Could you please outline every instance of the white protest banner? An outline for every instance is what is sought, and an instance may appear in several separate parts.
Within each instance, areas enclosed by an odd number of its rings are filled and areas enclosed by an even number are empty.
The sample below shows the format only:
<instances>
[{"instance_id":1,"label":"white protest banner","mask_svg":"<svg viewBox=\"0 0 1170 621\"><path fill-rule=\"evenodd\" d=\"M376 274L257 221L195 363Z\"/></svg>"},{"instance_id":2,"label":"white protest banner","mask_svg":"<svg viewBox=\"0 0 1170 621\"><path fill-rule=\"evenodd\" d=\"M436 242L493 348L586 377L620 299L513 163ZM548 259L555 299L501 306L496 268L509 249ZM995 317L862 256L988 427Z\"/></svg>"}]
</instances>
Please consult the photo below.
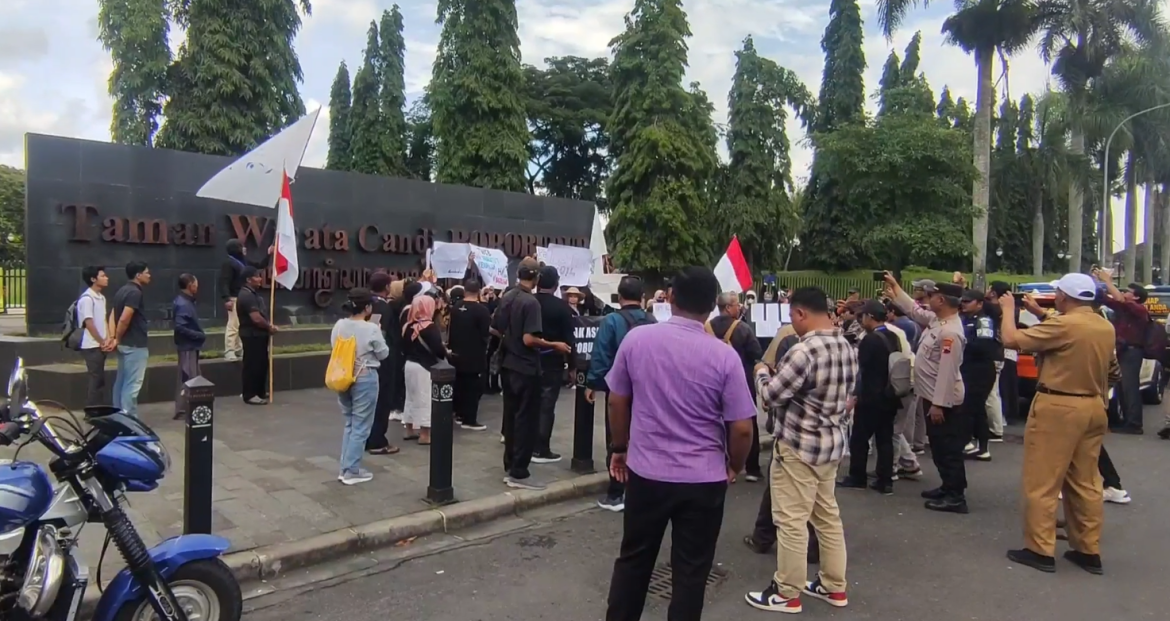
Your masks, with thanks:
<instances>
[{"instance_id":1,"label":"white protest banner","mask_svg":"<svg viewBox=\"0 0 1170 621\"><path fill-rule=\"evenodd\" d=\"M542 263L547 264L547 255L548 249L547 247L537 246L536 249L536 258L538 262Z\"/></svg>"},{"instance_id":2,"label":"white protest banner","mask_svg":"<svg viewBox=\"0 0 1170 621\"><path fill-rule=\"evenodd\" d=\"M506 255L500 249L489 249L469 244L471 256L479 272L484 284L497 290L503 290L509 286L508 270L508 263Z\"/></svg>"},{"instance_id":3,"label":"white protest banner","mask_svg":"<svg viewBox=\"0 0 1170 621\"><path fill-rule=\"evenodd\" d=\"M453 243L434 241L430 257L430 265L437 278L448 278L463 279L468 265L468 258L471 251L469 243Z\"/></svg>"},{"instance_id":4,"label":"white protest banner","mask_svg":"<svg viewBox=\"0 0 1170 621\"><path fill-rule=\"evenodd\" d=\"M557 244L549 244L547 251L545 263L556 268L559 274L561 286L587 287L591 275L593 258L590 249Z\"/></svg>"},{"instance_id":5,"label":"white protest banner","mask_svg":"<svg viewBox=\"0 0 1170 621\"><path fill-rule=\"evenodd\" d=\"M671 305L668 303L661 303L657 302L654 303L652 313L656 321L660 323L668 321L672 316Z\"/></svg>"}]
</instances>

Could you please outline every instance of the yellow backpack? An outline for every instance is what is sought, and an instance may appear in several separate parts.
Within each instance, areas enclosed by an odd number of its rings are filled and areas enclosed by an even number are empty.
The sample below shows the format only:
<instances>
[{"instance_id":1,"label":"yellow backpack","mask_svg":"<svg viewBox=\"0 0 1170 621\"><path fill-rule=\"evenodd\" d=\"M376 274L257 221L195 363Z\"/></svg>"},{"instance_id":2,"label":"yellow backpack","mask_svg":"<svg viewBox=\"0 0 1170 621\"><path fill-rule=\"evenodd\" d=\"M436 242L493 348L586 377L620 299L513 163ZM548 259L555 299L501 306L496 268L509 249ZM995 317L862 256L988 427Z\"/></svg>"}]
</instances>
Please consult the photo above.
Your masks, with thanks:
<instances>
[{"instance_id":1,"label":"yellow backpack","mask_svg":"<svg viewBox=\"0 0 1170 621\"><path fill-rule=\"evenodd\" d=\"M331 390L340 393L347 392L356 381L354 369L356 361L356 337L347 337L343 338L337 338L332 350L325 374L325 386Z\"/></svg>"}]
</instances>

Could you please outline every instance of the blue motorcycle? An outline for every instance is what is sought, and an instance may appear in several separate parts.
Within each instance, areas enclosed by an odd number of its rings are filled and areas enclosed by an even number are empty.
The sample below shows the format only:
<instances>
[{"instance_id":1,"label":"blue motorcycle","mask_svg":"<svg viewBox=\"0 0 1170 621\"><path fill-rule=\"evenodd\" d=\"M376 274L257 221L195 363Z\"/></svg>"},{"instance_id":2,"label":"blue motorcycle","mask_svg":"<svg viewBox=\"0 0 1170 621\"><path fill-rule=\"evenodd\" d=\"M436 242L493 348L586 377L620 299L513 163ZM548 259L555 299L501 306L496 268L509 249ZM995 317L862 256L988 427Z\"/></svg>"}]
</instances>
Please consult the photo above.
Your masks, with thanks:
<instances>
[{"instance_id":1,"label":"blue motorcycle","mask_svg":"<svg viewBox=\"0 0 1170 621\"><path fill-rule=\"evenodd\" d=\"M45 414L27 398L27 375L19 358L8 382L8 400L0 400L0 446L18 446L13 462L0 465L0 536L23 530L18 549L6 557L0 554L0 619L19 621L74 621L91 577L88 568L81 558L77 544L80 531L87 522L100 522L127 566L104 588L92 620L97 621L238 621L242 613L242 594L236 578L219 557L230 547L228 539L202 534L173 537L148 550L123 508L124 492L145 492L155 489L170 466L170 457L157 435L142 422L112 407L90 407L84 411L88 430L69 412L68 417ZM54 455L47 468L60 483L55 487L41 465L19 459L20 447L38 441ZM100 558L96 579L101 589Z\"/></svg>"}]
</instances>

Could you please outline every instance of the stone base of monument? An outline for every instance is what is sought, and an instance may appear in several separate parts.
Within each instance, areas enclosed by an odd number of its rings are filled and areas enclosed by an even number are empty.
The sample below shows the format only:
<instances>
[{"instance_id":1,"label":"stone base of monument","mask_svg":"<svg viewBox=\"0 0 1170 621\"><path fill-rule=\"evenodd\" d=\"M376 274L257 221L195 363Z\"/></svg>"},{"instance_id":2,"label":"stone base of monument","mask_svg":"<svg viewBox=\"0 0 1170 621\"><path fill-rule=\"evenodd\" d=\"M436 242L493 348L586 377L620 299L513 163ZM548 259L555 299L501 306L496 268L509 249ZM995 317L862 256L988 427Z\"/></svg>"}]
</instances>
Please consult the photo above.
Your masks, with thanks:
<instances>
[{"instance_id":1,"label":"stone base of monument","mask_svg":"<svg viewBox=\"0 0 1170 621\"><path fill-rule=\"evenodd\" d=\"M81 409L86 403L87 377L84 365L59 363L28 367L30 393L33 400L47 399L59 402L71 409ZM326 367L330 356L329 350L303 353L279 354L274 357L273 367L274 387L277 392L323 387ZM177 367L176 362L159 362L149 364L139 400L142 404L174 401ZM202 375L214 384L216 395L220 397L238 397L241 393L241 363L217 359L201 361ZM111 365L106 371L107 391L113 384L116 372Z\"/></svg>"},{"instance_id":2,"label":"stone base of monument","mask_svg":"<svg viewBox=\"0 0 1170 621\"><path fill-rule=\"evenodd\" d=\"M79 354L64 347L59 338L47 338L3 335L0 338L0 369L8 369L12 367L16 357L20 356L24 361L26 366L36 366L80 362ZM275 347L286 347L328 343L333 325L323 325L300 326L284 329L275 336L274 343ZM148 347L152 356L174 355L175 351L173 334L169 332L150 334ZM215 332L208 332L204 351L224 351L224 332L220 330Z\"/></svg>"}]
</instances>

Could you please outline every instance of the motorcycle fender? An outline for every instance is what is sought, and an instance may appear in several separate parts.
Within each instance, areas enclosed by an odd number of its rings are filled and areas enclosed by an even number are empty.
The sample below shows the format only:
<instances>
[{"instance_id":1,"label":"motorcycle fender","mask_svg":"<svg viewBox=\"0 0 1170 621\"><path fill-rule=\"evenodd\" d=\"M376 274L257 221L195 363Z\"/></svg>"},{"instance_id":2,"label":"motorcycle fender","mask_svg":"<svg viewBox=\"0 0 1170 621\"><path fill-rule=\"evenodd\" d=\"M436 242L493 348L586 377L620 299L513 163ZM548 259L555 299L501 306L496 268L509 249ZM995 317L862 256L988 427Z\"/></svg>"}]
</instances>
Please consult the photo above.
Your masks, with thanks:
<instances>
[{"instance_id":1,"label":"motorcycle fender","mask_svg":"<svg viewBox=\"0 0 1170 621\"><path fill-rule=\"evenodd\" d=\"M204 534L193 534L174 537L166 540L148 551L150 556L163 580L169 580L174 573L185 564L195 561L219 557L230 547L230 542L222 537ZM144 593L142 586L137 582L128 569L122 569L105 589L98 603L92 621L113 621L119 610L127 603L139 599Z\"/></svg>"}]
</instances>

